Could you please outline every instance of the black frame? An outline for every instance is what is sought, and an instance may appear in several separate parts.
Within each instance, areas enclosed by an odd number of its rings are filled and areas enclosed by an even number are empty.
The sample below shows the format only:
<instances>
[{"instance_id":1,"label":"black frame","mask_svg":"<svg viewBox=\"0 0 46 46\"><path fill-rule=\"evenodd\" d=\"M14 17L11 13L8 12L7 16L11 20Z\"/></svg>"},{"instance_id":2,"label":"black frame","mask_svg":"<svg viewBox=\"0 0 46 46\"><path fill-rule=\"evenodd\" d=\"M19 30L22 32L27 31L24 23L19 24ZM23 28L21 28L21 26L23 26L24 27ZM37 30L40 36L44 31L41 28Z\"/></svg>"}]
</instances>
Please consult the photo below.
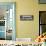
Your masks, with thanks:
<instances>
[{"instance_id":1,"label":"black frame","mask_svg":"<svg viewBox=\"0 0 46 46\"><path fill-rule=\"evenodd\" d=\"M39 12L39 37L40 35L40 10Z\"/></svg>"}]
</instances>

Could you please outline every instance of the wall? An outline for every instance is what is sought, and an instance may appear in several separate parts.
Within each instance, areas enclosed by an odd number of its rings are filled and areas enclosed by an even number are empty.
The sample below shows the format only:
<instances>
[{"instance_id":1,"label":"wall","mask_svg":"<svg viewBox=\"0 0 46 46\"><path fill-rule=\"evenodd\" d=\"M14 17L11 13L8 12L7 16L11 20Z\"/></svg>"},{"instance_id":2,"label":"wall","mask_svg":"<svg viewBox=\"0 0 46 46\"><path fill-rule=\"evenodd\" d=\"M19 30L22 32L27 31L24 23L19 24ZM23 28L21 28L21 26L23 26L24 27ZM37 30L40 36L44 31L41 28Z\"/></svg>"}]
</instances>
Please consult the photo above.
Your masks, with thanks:
<instances>
[{"instance_id":1,"label":"wall","mask_svg":"<svg viewBox=\"0 0 46 46\"><path fill-rule=\"evenodd\" d=\"M24 37L29 38L36 38L38 36L39 30L39 24L38 20L39 22L38 9L38 1L36 0L20 0L15 3L18 4L17 7L17 18L18 16L17 21L18 19L17 24L17 37L20 38L26 38ZM34 16L34 20L32 21L20 21L20 17L19 19L20 15L33 15Z\"/></svg>"},{"instance_id":2,"label":"wall","mask_svg":"<svg viewBox=\"0 0 46 46\"><path fill-rule=\"evenodd\" d=\"M38 0L2 0L4 1L0 1L1 2L16 2L16 37L19 38L26 38L24 37L29 38L36 38L38 36L39 32L39 10L46 10L46 4L38 4ZM33 15L34 16L34 20L32 21L20 21L20 15Z\"/></svg>"},{"instance_id":3,"label":"wall","mask_svg":"<svg viewBox=\"0 0 46 46\"><path fill-rule=\"evenodd\" d=\"M34 32L34 20L32 21L20 21L20 17L19 19L20 15L33 15L33 9L34 5L33 7L34 3L33 5L33 0L19 0L18 3L17 9L18 8L17 10L18 12L17 16L18 14L17 18L18 16L17 21L18 19L17 24L17 37L20 38L26 38L24 37L29 38L33 37L32 38L35 36L32 36ZM17 3L17 2L16 1L16 3ZM32 32L33 32L33 33L32 34Z\"/></svg>"}]
</instances>

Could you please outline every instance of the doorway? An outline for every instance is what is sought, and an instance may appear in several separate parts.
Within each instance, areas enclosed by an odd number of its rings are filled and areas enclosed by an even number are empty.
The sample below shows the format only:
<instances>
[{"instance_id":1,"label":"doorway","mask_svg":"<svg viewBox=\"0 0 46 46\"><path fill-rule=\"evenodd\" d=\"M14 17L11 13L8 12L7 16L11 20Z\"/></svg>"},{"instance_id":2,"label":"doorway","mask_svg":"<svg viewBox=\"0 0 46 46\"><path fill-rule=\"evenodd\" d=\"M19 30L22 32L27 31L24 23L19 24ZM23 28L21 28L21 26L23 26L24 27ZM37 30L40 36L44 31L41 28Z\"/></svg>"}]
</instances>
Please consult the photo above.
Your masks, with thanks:
<instances>
[{"instance_id":1,"label":"doorway","mask_svg":"<svg viewBox=\"0 0 46 46\"><path fill-rule=\"evenodd\" d=\"M13 2L2 2L4 3L0 3L0 40L15 40L15 27L16 29L15 24L15 3Z\"/></svg>"},{"instance_id":2,"label":"doorway","mask_svg":"<svg viewBox=\"0 0 46 46\"><path fill-rule=\"evenodd\" d=\"M39 11L39 35L45 33L46 31L46 11Z\"/></svg>"}]
</instances>

